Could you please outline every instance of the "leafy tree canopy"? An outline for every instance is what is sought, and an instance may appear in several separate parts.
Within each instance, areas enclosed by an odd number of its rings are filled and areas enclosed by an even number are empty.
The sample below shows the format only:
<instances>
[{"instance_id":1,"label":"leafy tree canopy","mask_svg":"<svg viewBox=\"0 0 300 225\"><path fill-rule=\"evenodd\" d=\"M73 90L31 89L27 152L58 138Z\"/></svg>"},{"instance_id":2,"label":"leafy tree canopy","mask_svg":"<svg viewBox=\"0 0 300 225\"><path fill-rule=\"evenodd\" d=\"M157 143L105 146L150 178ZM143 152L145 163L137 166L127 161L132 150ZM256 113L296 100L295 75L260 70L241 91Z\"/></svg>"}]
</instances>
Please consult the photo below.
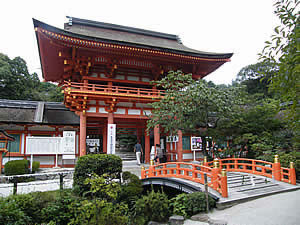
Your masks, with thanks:
<instances>
[{"instance_id":1,"label":"leafy tree canopy","mask_svg":"<svg viewBox=\"0 0 300 225\"><path fill-rule=\"evenodd\" d=\"M0 99L25 100L50 101L63 101L63 96L60 89L56 85L49 83L41 83L36 73L30 74L27 67L25 60L20 57L18 57L11 59L7 56L1 53L0 54Z\"/></svg>"},{"instance_id":2,"label":"leafy tree canopy","mask_svg":"<svg viewBox=\"0 0 300 225\"><path fill-rule=\"evenodd\" d=\"M270 82L269 82L269 78L271 78L274 74L278 72L278 66L269 62L258 62L258 63L246 66L241 69L237 75L237 77L235 81L233 81L233 85L237 84L241 84L246 86L247 92L250 94L259 94L263 96L264 97L269 97L273 96L273 95L269 89L268 86Z\"/></svg>"},{"instance_id":3,"label":"leafy tree canopy","mask_svg":"<svg viewBox=\"0 0 300 225\"><path fill-rule=\"evenodd\" d=\"M278 72L274 73L270 78L266 76L269 80L271 89L280 94L282 99L286 104L287 110L286 114L292 128L299 127L299 99L300 67L299 63L300 59L300 48L299 39L300 37L299 0L278 0L275 4L275 12L282 24L276 27L270 41L266 41L265 47L260 55L260 59L268 63L275 64L279 67Z\"/></svg>"},{"instance_id":4,"label":"leafy tree canopy","mask_svg":"<svg viewBox=\"0 0 300 225\"><path fill-rule=\"evenodd\" d=\"M237 104L238 103L239 87L219 87L202 80L194 81L191 74L184 74L180 71L170 71L166 77L155 83L158 88L162 88L166 90L166 95L161 101L152 103L153 110L150 119L147 124L148 128L152 128L159 124L162 129L167 133L173 134L179 130L187 132L199 132L199 127L207 133L211 128L215 128L219 120L227 118Z\"/></svg>"}]
</instances>

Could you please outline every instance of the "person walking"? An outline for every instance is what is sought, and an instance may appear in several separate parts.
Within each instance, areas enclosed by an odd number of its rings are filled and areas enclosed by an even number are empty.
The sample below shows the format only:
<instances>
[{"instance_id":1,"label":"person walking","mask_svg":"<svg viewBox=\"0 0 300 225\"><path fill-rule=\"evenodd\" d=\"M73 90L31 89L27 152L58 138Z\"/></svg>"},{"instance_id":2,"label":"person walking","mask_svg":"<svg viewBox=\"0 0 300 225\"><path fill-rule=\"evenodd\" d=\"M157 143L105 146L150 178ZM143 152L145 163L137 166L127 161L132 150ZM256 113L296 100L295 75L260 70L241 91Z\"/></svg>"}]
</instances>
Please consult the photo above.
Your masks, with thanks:
<instances>
[{"instance_id":1,"label":"person walking","mask_svg":"<svg viewBox=\"0 0 300 225\"><path fill-rule=\"evenodd\" d=\"M143 153L143 151L142 147L140 143L140 141L138 141L136 145L134 147L134 151L136 154L137 164L140 165L141 163L141 157Z\"/></svg>"},{"instance_id":2,"label":"person walking","mask_svg":"<svg viewBox=\"0 0 300 225\"><path fill-rule=\"evenodd\" d=\"M154 159L154 160L156 163L158 158L159 159L159 163L162 163L163 161L163 154L164 156L163 151L158 143L157 145L156 143L156 155Z\"/></svg>"}]
</instances>

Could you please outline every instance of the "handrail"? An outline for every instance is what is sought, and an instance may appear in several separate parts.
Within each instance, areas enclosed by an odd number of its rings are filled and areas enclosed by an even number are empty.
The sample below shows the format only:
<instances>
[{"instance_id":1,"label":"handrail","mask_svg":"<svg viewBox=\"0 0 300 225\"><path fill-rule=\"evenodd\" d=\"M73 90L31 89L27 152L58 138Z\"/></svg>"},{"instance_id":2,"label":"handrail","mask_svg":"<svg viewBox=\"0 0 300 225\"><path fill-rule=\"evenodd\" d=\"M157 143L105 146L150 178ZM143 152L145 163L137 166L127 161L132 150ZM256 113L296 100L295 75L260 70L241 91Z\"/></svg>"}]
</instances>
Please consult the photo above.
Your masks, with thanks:
<instances>
[{"instance_id":1,"label":"handrail","mask_svg":"<svg viewBox=\"0 0 300 225\"><path fill-rule=\"evenodd\" d=\"M228 158L224 159L219 159L220 167L226 169L226 171L233 172L242 172L255 174L265 176L271 178L272 178L273 170L274 170L273 163L265 161L243 158Z\"/></svg>"},{"instance_id":2,"label":"handrail","mask_svg":"<svg viewBox=\"0 0 300 225\"><path fill-rule=\"evenodd\" d=\"M161 90L157 90L142 88L125 87L121 86L114 86L95 84L87 84L75 82L69 82L65 81L63 87L63 89L69 88L69 91L75 92L78 91L87 91L98 92L108 94L110 93L122 95L126 94L127 95L135 95L143 97L153 97L160 98L164 96L165 95L165 91Z\"/></svg>"},{"instance_id":3,"label":"handrail","mask_svg":"<svg viewBox=\"0 0 300 225\"><path fill-rule=\"evenodd\" d=\"M190 163L174 162L170 162L168 163L164 163L150 166L149 169L142 169L141 177L142 179L154 177L171 177L180 178L192 181L198 183L205 184L204 175L206 173L208 181L208 186L214 189L220 193L224 198L228 196L223 196L222 191L222 179L219 175L219 168L218 171L214 171L215 168L211 168L206 166L195 164ZM227 194L227 189L226 192Z\"/></svg>"},{"instance_id":4,"label":"handrail","mask_svg":"<svg viewBox=\"0 0 300 225\"><path fill-rule=\"evenodd\" d=\"M149 170L142 167L141 176L142 179L154 177L172 177L190 180L198 183L205 184L204 178L204 174L206 174L208 179L208 186L217 191L224 197L228 197L227 176L227 172L242 172L255 174L275 179L276 180L285 182L296 185L296 177L294 165L293 163L290 164L290 168L282 168L277 160L273 163L265 161L245 158L227 158L208 162L204 161L204 165L180 162L172 162L155 165L150 165Z\"/></svg>"},{"instance_id":5,"label":"handrail","mask_svg":"<svg viewBox=\"0 0 300 225\"><path fill-rule=\"evenodd\" d=\"M223 168L227 170L225 171L232 172L241 172L250 173L267 177L272 178L276 180L296 185L295 170L293 167L289 168L285 168L281 167L279 162L272 163L267 161L259 160L244 158L227 158L223 159L218 159L221 168ZM212 168L213 162L207 162L206 165Z\"/></svg>"}]
</instances>

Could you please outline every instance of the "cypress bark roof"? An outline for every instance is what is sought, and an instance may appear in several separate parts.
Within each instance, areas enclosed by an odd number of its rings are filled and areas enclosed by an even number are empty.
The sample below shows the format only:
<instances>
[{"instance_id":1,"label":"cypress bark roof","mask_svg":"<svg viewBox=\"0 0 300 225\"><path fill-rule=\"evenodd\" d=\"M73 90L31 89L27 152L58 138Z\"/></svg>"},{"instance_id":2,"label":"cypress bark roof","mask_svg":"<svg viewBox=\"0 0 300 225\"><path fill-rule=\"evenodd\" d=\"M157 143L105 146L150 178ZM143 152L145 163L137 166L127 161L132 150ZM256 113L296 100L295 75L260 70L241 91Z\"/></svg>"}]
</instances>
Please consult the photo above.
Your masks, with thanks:
<instances>
[{"instance_id":1,"label":"cypress bark roof","mask_svg":"<svg viewBox=\"0 0 300 225\"><path fill-rule=\"evenodd\" d=\"M35 119L36 112L38 109L39 102L37 101L14 100L10 100L0 99L0 122L9 123L22 123L26 124L27 123L57 125L79 125L79 117L64 106L63 103L51 102L44 102L44 109L41 122L37 122Z\"/></svg>"},{"instance_id":2,"label":"cypress bark roof","mask_svg":"<svg viewBox=\"0 0 300 225\"><path fill-rule=\"evenodd\" d=\"M232 53L216 53L200 51L184 46L177 35L170 34L141 29L137 28L118 25L82 19L74 17L69 17L69 22L64 24L64 30L54 27L34 19L33 18L34 27L41 27L50 31L69 36L92 41L101 41L109 43L121 44L130 46L154 49L157 50L161 50L169 52L199 57L215 59L229 59L232 55Z\"/></svg>"}]
</instances>

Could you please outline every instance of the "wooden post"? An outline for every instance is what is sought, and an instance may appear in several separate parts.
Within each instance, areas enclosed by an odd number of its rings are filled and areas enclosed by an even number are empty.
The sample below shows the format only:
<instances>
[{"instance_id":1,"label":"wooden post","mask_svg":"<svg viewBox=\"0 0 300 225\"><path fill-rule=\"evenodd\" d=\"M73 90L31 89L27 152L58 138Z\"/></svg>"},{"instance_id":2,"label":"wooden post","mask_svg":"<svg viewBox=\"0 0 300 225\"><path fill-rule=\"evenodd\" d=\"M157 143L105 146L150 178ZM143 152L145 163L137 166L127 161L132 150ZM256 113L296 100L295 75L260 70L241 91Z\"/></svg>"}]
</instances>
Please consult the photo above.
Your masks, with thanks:
<instances>
[{"instance_id":1,"label":"wooden post","mask_svg":"<svg viewBox=\"0 0 300 225\"><path fill-rule=\"evenodd\" d=\"M150 135L148 135L146 128L144 133L145 139L145 150L144 148L145 154L145 163L149 163L150 161Z\"/></svg>"},{"instance_id":2,"label":"wooden post","mask_svg":"<svg viewBox=\"0 0 300 225\"><path fill-rule=\"evenodd\" d=\"M214 162L214 167L211 172L212 176L211 180L212 178L212 181L213 189L217 190L218 188L218 183L217 183L219 171L219 163L217 159L215 159Z\"/></svg>"},{"instance_id":3,"label":"wooden post","mask_svg":"<svg viewBox=\"0 0 300 225\"><path fill-rule=\"evenodd\" d=\"M291 184L296 185L296 174L294 164L294 162L290 162L290 171L289 169L290 173L289 175L290 179L291 180L289 180Z\"/></svg>"},{"instance_id":4,"label":"wooden post","mask_svg":"<svg viewBox=\"0 0 300 225\"><path fill-rule=\"evenodd\" d=\"M102 135L103 139L103 141L102 139L103 143L103 153L107 153L107 124L104 128L103 126L103 137Z\"/></svg>"},{"instance_id":5,"label":"wooden post","mask_svg":"<svg viewBox=\"0 0 300 225\"><path fill-rule=\"evenodd\" d=\"M228 198L226 197L228 197L228 193L227 178L227 171L224 169L222 169L221 174L221 189L222 197Z\"/></svg>"},{"instance_id":6,"label":"wooden post","mask_svg":"<svg viewBox=\"0 0 300 225\"><path fill-rule=\"evenodd\" d=\"M275 180L280 181L281 181L281 167L278 155L275 155L273 166L273 176Z\"/></svg>"},{"instance_id":7,"label":"wooden post","mask_svg":"<svg viewBox=\"0 0 300 225\"><path fill-rule=\"evenodd\" d=\"M159 129L159 125L156 125L154 128L154 143L155 147L157 143L158 144L160 145L160 136Z\"/></svg>"},{"instance_id":8,"label":"wooden post","mask_svg":"<svg viewBox=\"0 0 300 225\"><path fill-rule=\"evenodd\" d=\"M63 174L59 174L60 180L60 191L64 190L63 189L63 181L64 175Z\"/></svg>"},{"instance_id":9,"label":"wooden post","mask_svg":"<svg viewBox=\"0 0 300 225\"><path fill-rule=\"evenodd\" d=\"M86 117L83 113L82 111L80 114L80 156L86 155Z\"/></svg>"},{"instance_id":10,"label":"wooden post","mask_svg":"<svg viewBox=\"0 0 300 225\"><path fill-rule=\"evenodd\" d=\"M145 173L145 168L143 165L141 168L141 179L145 179L146 178Z\"/></svg>"},{"instance_id":11,"label":"wooden post","mask_svg":"<svg viewBox=\"0 0 300 225\"><path fill-rule=\"evenodd\" d=\"M204 173L204 185L205 189L206 203L206 208L207 214L209 211L209 206L208 191L208 186L207 175L208 174Z\"/></svg>"},{"instance_id":12,"label":"wooden post","mask_svg":"<svg viewBox=\"0 0 300 225\"><path fill-rule=\"evenodd\" d=\"M182 131L180 130L178 130L178 136L177 151L177 157L178 155L177 161L182 162L183 160L183 152L182 137Z\"/></svg>"},{"instance_id":13,"label":"wooden post","mask_svg":"<svg viewBox=\"0 0 300 225\"><path fill-rule=\"evenodd\" d=\"M114 122L113 113L109 112L108 115L108 124L113 124Z\"/></svg>"},{"instance_id":14,"label":"wooden post","mask_svg":"<svg viewBox=\"0 0 300 225\"><path fill-rule=\"evenodd\" d=\"M149 168L148 177L153 177L154 175L154 161L152 160L150 160L150 164Z\"/></svg>"}]
</instances>

